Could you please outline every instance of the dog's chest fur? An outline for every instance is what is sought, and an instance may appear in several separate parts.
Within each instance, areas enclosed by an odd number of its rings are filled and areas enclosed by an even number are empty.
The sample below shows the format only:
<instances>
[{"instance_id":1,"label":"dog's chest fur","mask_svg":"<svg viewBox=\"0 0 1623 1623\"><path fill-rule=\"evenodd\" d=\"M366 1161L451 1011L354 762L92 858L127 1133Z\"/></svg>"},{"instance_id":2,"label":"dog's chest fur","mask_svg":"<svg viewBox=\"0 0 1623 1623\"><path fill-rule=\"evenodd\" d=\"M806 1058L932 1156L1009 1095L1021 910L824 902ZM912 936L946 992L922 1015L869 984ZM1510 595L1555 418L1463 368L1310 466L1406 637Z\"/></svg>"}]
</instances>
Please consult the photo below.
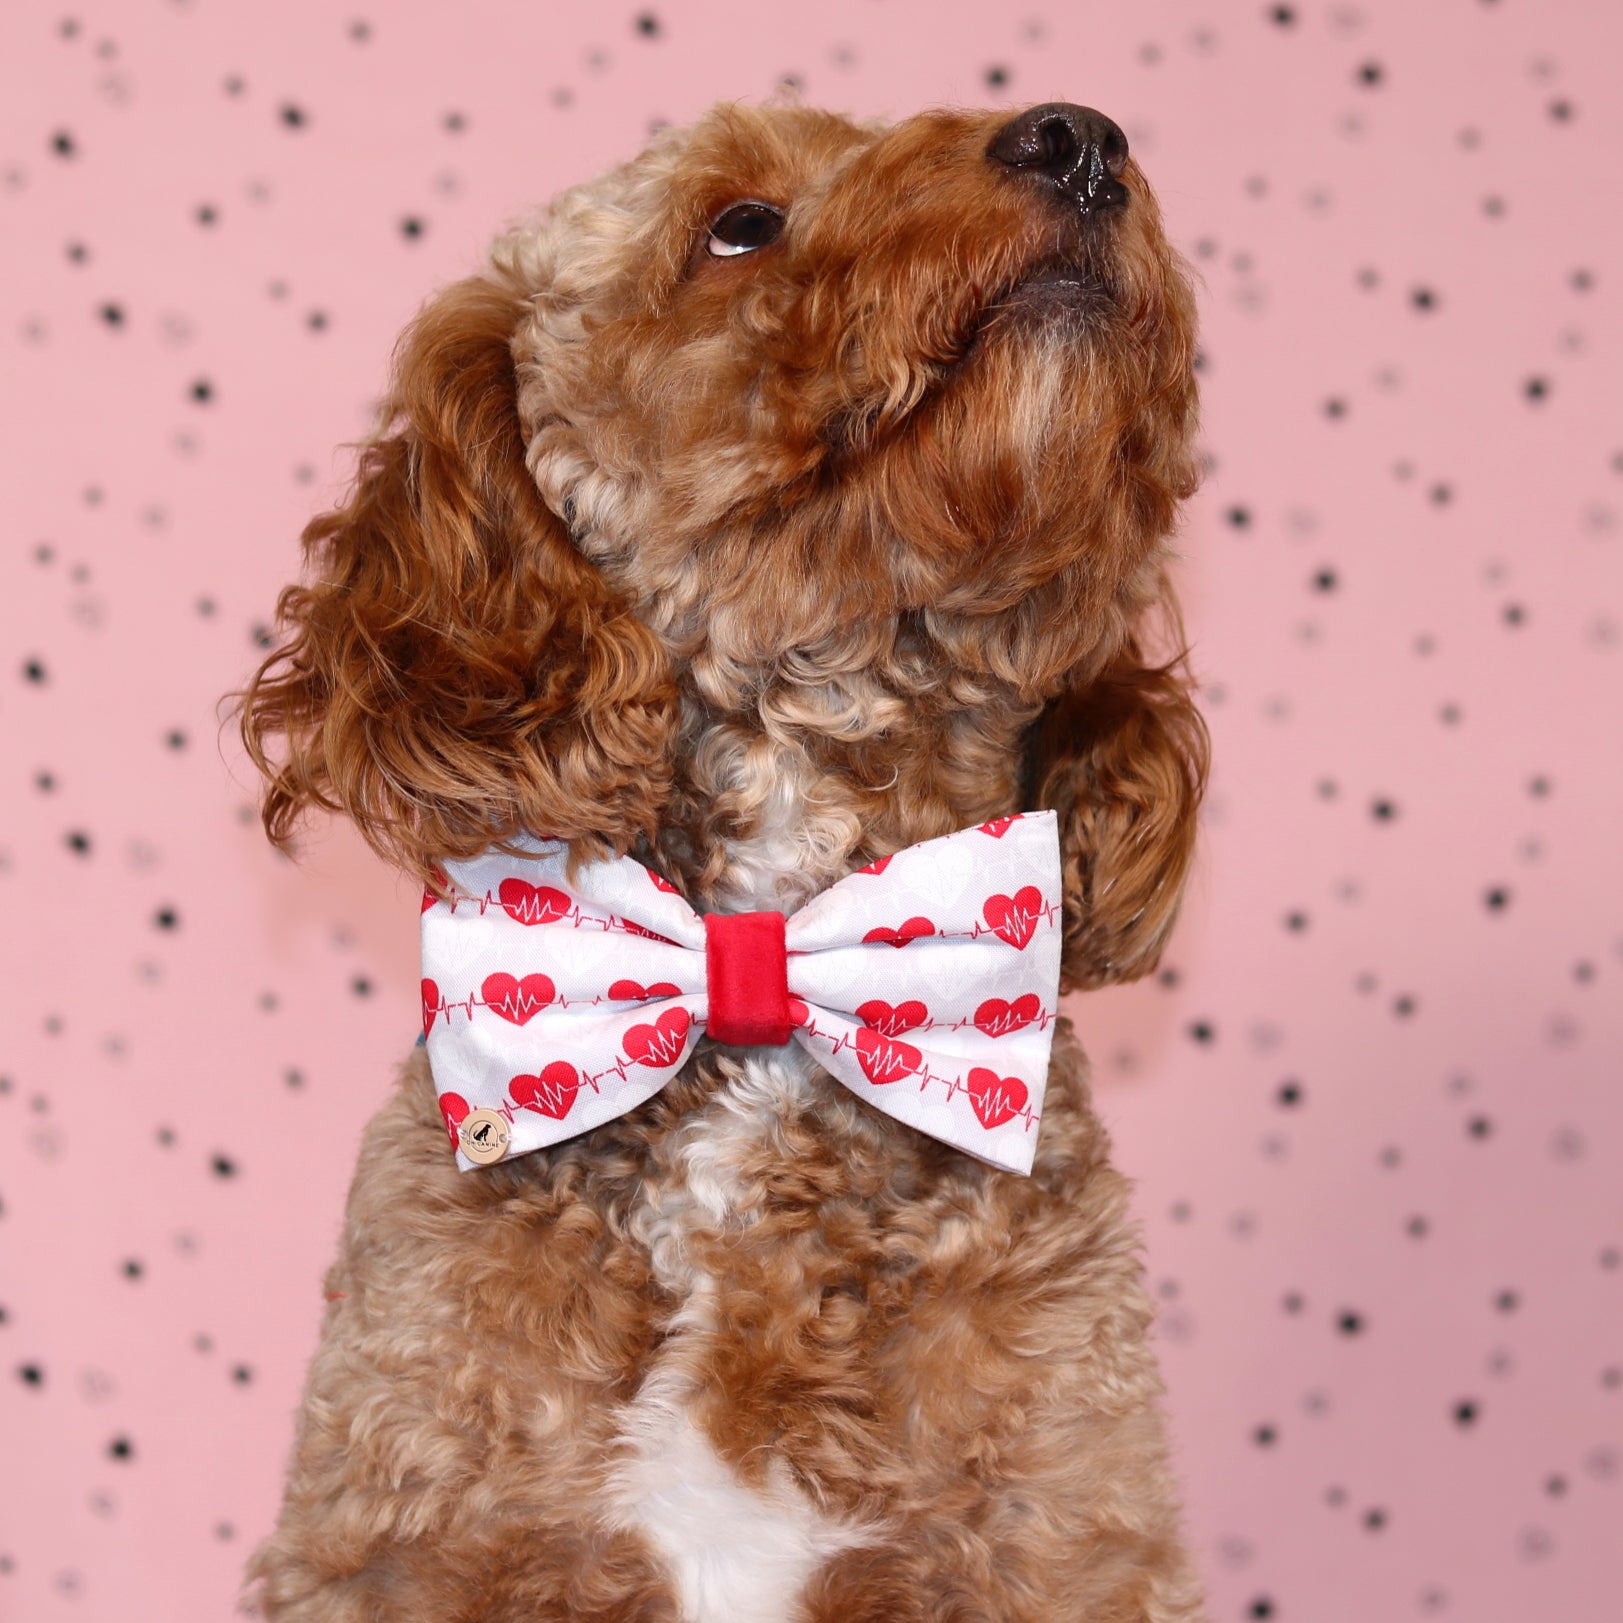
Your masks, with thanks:
<instances>
[{"instance_id":1,"label":"dog's chest fur","mask_svg":"<svg viewBox=\"0 0 1623 1623\"><path fill-rule=\"evenodd\" d=\"M819 1562L864 1538L859 1525L821 1512L777 1458L770 1461L763 1479L746 1485L716 1450L692 1412L710 1343L721 1333L716 1280L693 1255L697 1235L748 1229L755 1215L741 1206L733 1166L759 1149L772 1124L802 1113L813 1065L794 1048L771 1052L749 1051L736 1078L725 1084L683 1136L684 1181L649 1193L631 1215L629 1228L647 1247L659 1285L681 1303L634 1400L619 1417L618 1436L624 1452L611 1480L612 1520L639 1529L668 1563L688 1623L775 1623L791 1614L795 1597Z\"/></svg>"}]
</instances>

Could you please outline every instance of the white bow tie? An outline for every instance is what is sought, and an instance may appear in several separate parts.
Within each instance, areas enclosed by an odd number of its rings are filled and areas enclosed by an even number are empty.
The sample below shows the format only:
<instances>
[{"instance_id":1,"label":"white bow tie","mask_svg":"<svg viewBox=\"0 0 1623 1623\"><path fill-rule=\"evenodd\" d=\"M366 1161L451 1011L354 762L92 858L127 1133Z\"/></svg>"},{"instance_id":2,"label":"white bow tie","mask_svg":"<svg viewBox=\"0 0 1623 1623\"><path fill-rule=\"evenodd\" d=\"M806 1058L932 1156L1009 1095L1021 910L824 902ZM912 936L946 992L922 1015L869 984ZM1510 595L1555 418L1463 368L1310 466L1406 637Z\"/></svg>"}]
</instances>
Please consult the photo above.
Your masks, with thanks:
<instances>
[{"instance_id":1,"label":"white bow tie","mask_svg":"<svg viewBox=\"0 0 1623 1623\"><path fill-rule=\"evenodd\" d=\"M1027 1174L1032 1162L1056 1011L1061 949L1061 878L1056 815L1045 811L1005 818L911 846L842 879L794 913L697 914L668 883L629 857L585 865L571 881L563 843L537 843L522 857L494 852L446 865L448 899L425 894L422 919L424 1031L442 1114L464 1170L574 1137L635 1108L663 1087L683 1064L702 1030L724 1044L781 1046L794 1037L834 1078L881 1111L994 1165Z\"/></svg>"}]
</instances>

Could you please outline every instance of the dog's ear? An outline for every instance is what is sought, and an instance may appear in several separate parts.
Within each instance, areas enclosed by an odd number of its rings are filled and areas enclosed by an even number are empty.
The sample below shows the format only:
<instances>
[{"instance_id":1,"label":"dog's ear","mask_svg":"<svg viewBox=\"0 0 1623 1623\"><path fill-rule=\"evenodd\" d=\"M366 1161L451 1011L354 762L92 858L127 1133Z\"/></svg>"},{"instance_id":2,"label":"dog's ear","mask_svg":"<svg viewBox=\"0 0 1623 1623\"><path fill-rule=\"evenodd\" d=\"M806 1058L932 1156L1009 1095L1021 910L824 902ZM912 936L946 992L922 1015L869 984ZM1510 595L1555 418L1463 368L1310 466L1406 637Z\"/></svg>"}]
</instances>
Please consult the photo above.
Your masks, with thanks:
<instances>
[{"instance_id":1,"label":"dog's ear","mask_svg":"<svg viewBox=\"0 0 1623 1623\"><path fill-rule=\"evenodd\" d=\"M285 846L300 812L313 805L348 813L374 848L418 875L429 875L437 858L463 857L526 832L569 840L585 856L621 851L652 830L669 789L676 708L674 677L663 647L576 549L527 472L510 343L522 311L522 296L491 277L454 284L426 307L401 338L379 432L363 444L356 479L343 505L312 520L303 534L308 582L284 590L277 607L281 642L238 697L245 747L267 781L262 814L270 839Z\"/></svg>"},{"instance_id":2,"label":"dog's ear","mask_svg":"<svg viewBox=\"0 0 1623 1623\"><path fill-rule=\"evenodd\" d=\"M1144 662L1137 639L1130 638L1117 658L1099 675L1052 700L1032 730L1028 766L1032 806L1057 810L1063 874L1063 991L1134 980L1155 968L1176 915L1194 850L1198 808L1204 791L1209 761L1208 731L1193 702L1183 658L1159 666Z\"/></svg>"}]
</instances>

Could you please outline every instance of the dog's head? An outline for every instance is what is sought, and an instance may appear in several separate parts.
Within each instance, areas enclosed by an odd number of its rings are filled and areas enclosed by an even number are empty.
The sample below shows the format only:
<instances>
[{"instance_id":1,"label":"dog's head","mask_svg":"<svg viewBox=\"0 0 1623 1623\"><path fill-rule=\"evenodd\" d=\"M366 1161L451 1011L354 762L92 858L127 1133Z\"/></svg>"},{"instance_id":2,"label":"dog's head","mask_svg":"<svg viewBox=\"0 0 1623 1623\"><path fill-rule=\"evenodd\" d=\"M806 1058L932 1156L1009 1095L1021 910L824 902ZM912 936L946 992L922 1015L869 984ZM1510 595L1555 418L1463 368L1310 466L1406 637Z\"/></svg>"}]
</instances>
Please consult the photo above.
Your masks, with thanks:
<instances>
[{"instance_id":1,"label":"dog's head","mask_svg":"<svg viewBox=\"0 0 1623 1623\"><path fill-rule=\"evenodd\" d=\"M401 339L393 385L347 503L306 530L313 581L282 596L285 637L244 697L244 738L269 780L264 817L278 841L311 803L347 811L375 846L419 872L528 831L569 839L581 855L652 846L700 901L739 894L740 849L771 824L798 826L808 886L890 849L1024 804L1057 806L1066 835L1068 979L1086 984L1150 968L1177 905L1205 766L1204 735L1178 673L1142 661L1137 626L1166 597L1165 542L1194 480L1193 301L1120 129L1091 109L1052 103L1018 115L933 111L886 130L807 109L722 107L498 240L487 273L441 293Z\"/></svg>"}]
</instances>

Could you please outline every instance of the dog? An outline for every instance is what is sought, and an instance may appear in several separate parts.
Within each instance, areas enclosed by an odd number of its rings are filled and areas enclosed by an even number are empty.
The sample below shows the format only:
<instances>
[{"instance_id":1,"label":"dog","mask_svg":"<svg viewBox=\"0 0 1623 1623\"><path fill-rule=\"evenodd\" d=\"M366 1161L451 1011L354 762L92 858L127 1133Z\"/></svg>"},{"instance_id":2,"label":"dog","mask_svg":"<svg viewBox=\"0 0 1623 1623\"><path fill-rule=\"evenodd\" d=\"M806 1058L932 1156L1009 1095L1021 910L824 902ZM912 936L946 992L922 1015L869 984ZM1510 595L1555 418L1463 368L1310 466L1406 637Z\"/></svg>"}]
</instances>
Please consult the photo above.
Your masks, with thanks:
<instances>
[{"instance_id":1,"label":"dog","mask_svg":"<svg viewBox=\"0 0 1623 1623\"><path fill-rule=\"evenodd\" d=\"M829 886L922 841L1044 809L1058 828L1057 954L1064 990L1132 980L1157 966L1190 864L1208 757L1167 572L1179 506L1197 486L1194 298L1121 129L1094 109L1054 102L1015 113L935 109L887 127L796 106L724 105L499 237L485 269L428 302L399 343L392 384L346 500L306 528L307 579L279 599L279 642L238 700L272 841L286 845L307 808L335 809L443 902L450 865L547 840L573 870L633 855L700 913L796 912ZM458 1170L422 1047L365 1135L277 1529L250 1564L252 1600L266 1618L304 1623L971 1623L1189 1623L1202 1599L1178 1526L1135 1237L1069 1022L1058 1019L1031 1175L994 1167L876 1110L796 1046L699 1044L666 1087L627 1113L528 1154Z\"/></svg>"}]
</instances>

